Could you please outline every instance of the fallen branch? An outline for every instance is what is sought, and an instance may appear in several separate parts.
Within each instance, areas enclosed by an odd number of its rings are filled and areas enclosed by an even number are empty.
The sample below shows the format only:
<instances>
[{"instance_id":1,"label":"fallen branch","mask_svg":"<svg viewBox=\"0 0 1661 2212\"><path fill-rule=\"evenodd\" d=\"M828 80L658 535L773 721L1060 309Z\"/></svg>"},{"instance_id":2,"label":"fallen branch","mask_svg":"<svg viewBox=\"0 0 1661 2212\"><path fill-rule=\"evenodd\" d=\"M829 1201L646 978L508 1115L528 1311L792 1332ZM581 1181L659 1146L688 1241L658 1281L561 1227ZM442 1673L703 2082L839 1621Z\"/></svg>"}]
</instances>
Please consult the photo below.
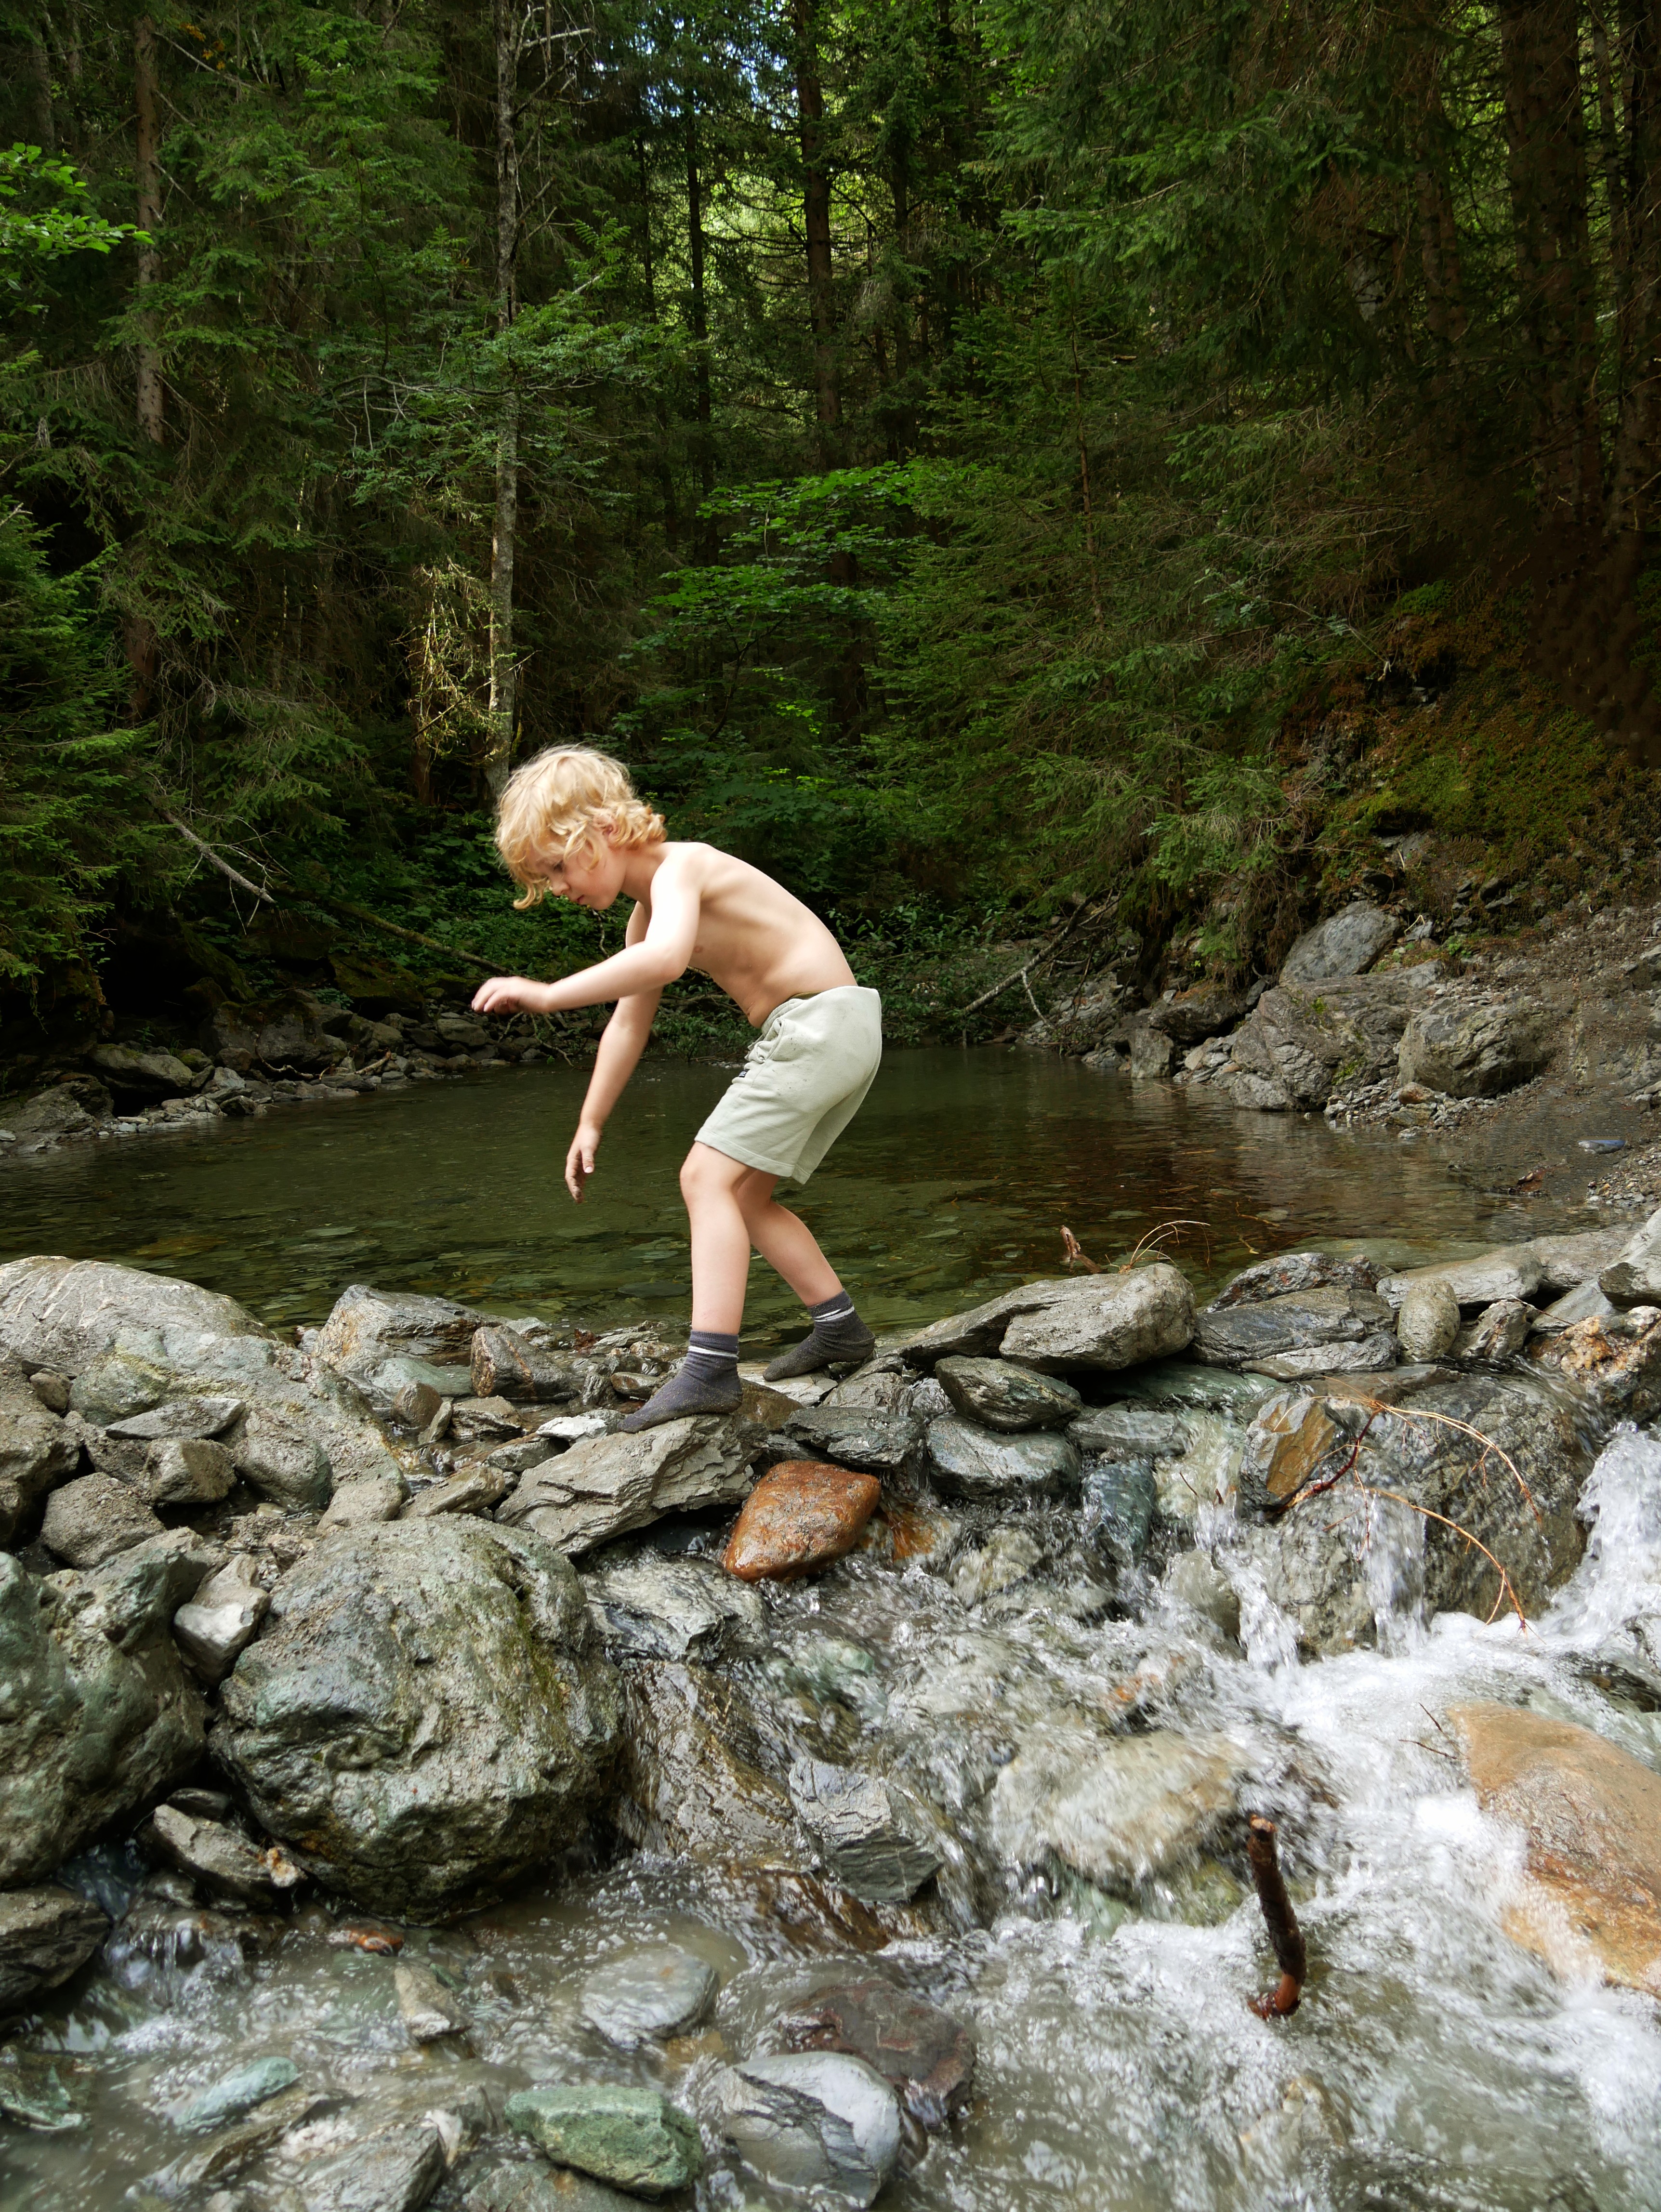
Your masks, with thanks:
<instances>
[{"instance_id":1,"label":"fallen branch","mask_svg":"<svg viewBox=\"0 0 1661 2212\"><path fill-rule=\"evenodd\" d=\"M956 1019L963 1020L1018 981L1025 984L1031 972L1059 951L1088 909L1081 903L1047 947L1032 956L1022 967L1013 972L961 1010ZM1027 994L1041 1020L1043 1016L1027 984Z\"/></svg>"},{"instance_id":2,"label":"fallen branch","mask_svg":"<svg viewBox=\"0 0 1661 2212\"><path fill-rule=\"evenodd\" d=\"M1288 1897L1279 1863L1276 1824L1256 1814L1249 1821L1248 1857L1255 1888L1281 1977L1275 1990L1250 2002L1250 2008L1263 2019L1288 2016L1299 2008L1308 1962L1305 1941Z\"/></svg>"},{"instance_id":3,"label":"fallen branch","mask_svg":"<svg viewBox=\"0 0 1661 2212\"><path fill-rule=\"evenodd\" d=\"M1499 1577L1500 1590L1488 1619L1490 1623L1496 1618L1503 1604L1509 1601L1524 1633L1528 1633L1528 1620L1509 1573L1492 1551L1461 1523L1398 1492L1372 1487L1358 1482L1357 1487L1366 1498L1388 1499L1445 1527L1487 1559Z\"/></svg>"},{"instance_id":4,"label":"fallen branch","mask_svg":"<svg viewBox=\"0 0 1661 2212\"><path fill-rule=\"evenodd\" d=\"M152 796L150 802L159 815L193 848L232 883L252 894L256 901L276 904L269 890L257 884L234 867L176 815Z\"/></svg>"},{"instance_id":5,"label":"fallen branch","mask_svg":"<svg viewBox=\"0 0 1661 2212\"><path fill-rule=\"evenodd\" d=\"M476 953L440 941L389 921L354 903L313 890L302 894L312 902L324 906L405 940L466 963L492 975L500 972L497 964Z\"/></svg>"}]
</instances>

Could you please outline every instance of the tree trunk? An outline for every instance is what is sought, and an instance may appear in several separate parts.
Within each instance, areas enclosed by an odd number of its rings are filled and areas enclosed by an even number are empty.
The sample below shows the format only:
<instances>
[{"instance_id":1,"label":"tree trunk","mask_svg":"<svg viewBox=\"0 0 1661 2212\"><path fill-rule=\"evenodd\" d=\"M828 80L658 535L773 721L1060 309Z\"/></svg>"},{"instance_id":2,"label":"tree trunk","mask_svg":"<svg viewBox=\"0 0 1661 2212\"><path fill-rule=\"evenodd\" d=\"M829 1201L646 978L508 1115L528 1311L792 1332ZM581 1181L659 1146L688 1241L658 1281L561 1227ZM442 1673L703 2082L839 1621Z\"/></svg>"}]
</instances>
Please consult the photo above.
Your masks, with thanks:
<instances>
[{"instance_id":1,"label":"tree trunk","mask_svg":"<svg viewBox=\"0 0 1661 2212\"><path fill-rule=\"evenodd\" d=\"M160 252L156 240L161 217L160 94L155 24L147 13L137 20L134 40L134 76L137 129L135 158L136 220L147 238L137 248L136 287L140 335L136 352L136 422L141 438L160 447L166 438L165 397L155 315L145 311L145 299L160 276ZM132 674L131 704L134 720L143 720L151 710L159 669L159 644L154 624L142 612L129 611L125 622L125 643Z\"/></svg>"},{"instance_id":2,"label":"tree trunk","mask_svg":"<svg viewBox=\"0 0 1661 2212\"><path fill-rule=\"evenodd\" d=\"M828 470L841 459L842 407L832 299L833 270L830 167L824 133L823 88L819 74L813 0L794 0L796 40L796 81L804 185L804 217L810 315L813 339L815 405L820 465Z\"/></svg>"},{"instance_id":3,"label":"tree trunk","mask_svg":"<svg viewBox=\"0 0 1661 2212\"><path fill-rule=\"evenodd\" d=\"M1579 0L1501 0L1500 13L1509 178L1524 356L1533 404L1536 477L1543 520L1582 524L1597 518L1601 508L1601 459L1594 384L1597 349L1595 289L1591 275L1585 134L1579 47Z\"/></svg>"},{"instance_id":4,"label":"tree trunk","mask_svg":"<svg viewBox=\"0 0 1661 2212\"><path fill-rule=\"evenodd\" d=\"M910 368L910 317L908 278L903 277L897 284L894 321L895 381L901 393L901 405L893 412L895 449L890 457L897 459L916 442L916 417L908 403ZM891 165L891 190L892 194L895 250L901 263L910 268L910 146L903 143L894 152Z\"/></svg>"},{"instance_id":5,"label":"tree trunk","mask_svg":"<svg viewBox=\"0 0 1661 2212\"><path fill-rule=\"evenodd\" d=\"M496 492L490 578L489 735L485 771L491 793L499 795L511 771L515 738L515 700L514 575L516 544L520 400L510 367L504 364L496 466ZM514 320L514 282L520 216L516 105L521 27L517 0L492 0L496 79L496 322L498 335L505 337Z\"/></svg>"},{"instance_id":6,"label":"tree trunk","mask_svg":"<svg viewBox=\"0 0 1661 2212\"><path fill-rule=\"evenodd\" d=\"M26 69L28 75L34 133L44 153L51 156L58 151L52 100L51 63L46 37L45 21L37 24L35 34L28 39L26 47Z\"/></svg>"},{"instance_id":7,"label":"tree trunk","mask_svg":"<svg viewBox=\"0 0 1661 2212\"><path fill-rule=\"evenodd\" d=\"M686 119L685 161L694 361L697 459L700 491L706 501L715 489L710 365L709 354L703 197L695 104L689 104ZM699 532L706 557L713 552L712 526L707 520Z\"/></svg>"},{"instance_id":8,"label":"tree trunk","mask_svg":"<svg viewBox=\"0 0 1661 2212\"><path fill-rule=\"evenodd\" d=\"M1621 34L1626 117L1624 232L1627 253L1623 367L1609 506L1609 526L1617 532L1644 529L1655 512L1658 476L1661 476L1661 0L1630 0L1623 16Z\"/></svg>"}]
</instances>

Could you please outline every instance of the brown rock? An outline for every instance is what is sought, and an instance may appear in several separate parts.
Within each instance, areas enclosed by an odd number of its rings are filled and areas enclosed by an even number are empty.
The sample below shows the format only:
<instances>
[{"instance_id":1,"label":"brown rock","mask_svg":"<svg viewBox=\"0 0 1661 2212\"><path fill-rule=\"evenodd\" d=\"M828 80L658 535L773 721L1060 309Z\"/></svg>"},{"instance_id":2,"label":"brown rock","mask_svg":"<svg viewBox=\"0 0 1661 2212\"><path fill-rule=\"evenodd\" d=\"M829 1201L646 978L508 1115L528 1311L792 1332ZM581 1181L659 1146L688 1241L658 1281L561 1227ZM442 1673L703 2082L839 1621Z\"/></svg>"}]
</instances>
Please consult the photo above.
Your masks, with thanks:
<instances>
[{"instance_id":1,"label":"brown rock","mask_svg":"<svg viewBox=\"0 0 1661 2212\"><path fill-rule=\"evenodd\" d=\"M1506 1932L1561 1972L1583 1971L1589 1951L1609 1982L1661 1997L1661 1777L1592 1731L1521 1709L1481 1703L1453 1710L1473 1783L1485 1808L1520 1827L1527 1834L1530 1883L1505 1916Z\"/></svg>"},{"instance_id":2,"label":"brown rock","mask_svg":"<svg viewBox=\"0 0 1661 2212\"><path fill-rule=\"evenodd\" d=\"M777 1466L756 1487L746 1502L722 1558L727 1571L746 1582L769 1577L792 1578L831 1563L851 1552L880 1499L881 1486L876 1477L821 1462L790 1460Z\"/></svg>"},{"instance_id":3,"label":"brown rock","mask_svg":"<svg viewBox=\"0 0 1661 2212\"><path fill-rule=\"evenodd\" d=\"M782 2039L790 2050L831 2050L860 2057L891 2082L908 2111L926 2127L939 2128L968 2100L977 2049L973 2033L946 2013L873 1976L824 1989L776 2024Z\"/></svg>"}]
</instances>

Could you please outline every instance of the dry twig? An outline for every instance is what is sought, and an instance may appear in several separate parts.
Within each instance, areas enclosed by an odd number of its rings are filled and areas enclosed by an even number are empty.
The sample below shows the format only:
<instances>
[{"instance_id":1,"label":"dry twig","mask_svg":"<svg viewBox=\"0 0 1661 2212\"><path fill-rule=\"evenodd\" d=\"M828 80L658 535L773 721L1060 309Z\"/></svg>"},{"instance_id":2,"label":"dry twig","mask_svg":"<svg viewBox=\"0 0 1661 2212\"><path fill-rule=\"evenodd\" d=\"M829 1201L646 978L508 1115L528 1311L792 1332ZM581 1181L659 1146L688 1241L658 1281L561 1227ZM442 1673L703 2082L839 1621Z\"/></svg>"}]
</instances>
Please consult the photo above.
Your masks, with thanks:
<instances>
[{"instance_id":1,"label":"dry twig","mask_svg":"<svg viewBox=\"0 0 1661 2212\"><path fill-rule=\"evenodd\" d=\"M1080 1265L1091 1274L1099 1274L1101 1270L1098 1265L1089 1258L1069 1228L1063 1224L1061 1229L1065 1265Z\"/></svg>"}]
</instances>

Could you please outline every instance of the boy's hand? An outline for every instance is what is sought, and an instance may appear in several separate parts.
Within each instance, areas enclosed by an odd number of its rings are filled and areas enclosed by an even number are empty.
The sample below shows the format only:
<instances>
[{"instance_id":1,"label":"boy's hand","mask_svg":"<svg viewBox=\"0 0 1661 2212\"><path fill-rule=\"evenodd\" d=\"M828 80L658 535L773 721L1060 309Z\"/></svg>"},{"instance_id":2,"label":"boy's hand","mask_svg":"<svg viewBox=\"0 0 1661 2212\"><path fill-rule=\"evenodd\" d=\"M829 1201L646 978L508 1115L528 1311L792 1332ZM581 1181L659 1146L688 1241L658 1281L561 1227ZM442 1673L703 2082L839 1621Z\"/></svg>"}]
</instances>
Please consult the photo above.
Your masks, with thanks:
<instances>
[{"instance_id":1,"label":"boy's hand","mask_svg":"<svg viewBox=\"0 0 1661 2212\"><path fill-rule=\"evenodd\" d=\"M551 988L520 976L492 977L479 988L472 1002L473 1010L484 1013L499 1013L518 1009L534 1014L551 1011L547 1003Z\"/></svg>"},{"instance_id":2,"label":"boy's hand","mask_svg":"<svg viewBox=\"0 0 1661 2212\"><path fill-rule=\"evenodd\" d=\"M575 1201L581 1204L587 1178L594 1173L596 1155L602 1133L599 1127L587 1122L579 1126L568 1152L565 1170L566 1184Z\"/></svg>"}]
</instances>

